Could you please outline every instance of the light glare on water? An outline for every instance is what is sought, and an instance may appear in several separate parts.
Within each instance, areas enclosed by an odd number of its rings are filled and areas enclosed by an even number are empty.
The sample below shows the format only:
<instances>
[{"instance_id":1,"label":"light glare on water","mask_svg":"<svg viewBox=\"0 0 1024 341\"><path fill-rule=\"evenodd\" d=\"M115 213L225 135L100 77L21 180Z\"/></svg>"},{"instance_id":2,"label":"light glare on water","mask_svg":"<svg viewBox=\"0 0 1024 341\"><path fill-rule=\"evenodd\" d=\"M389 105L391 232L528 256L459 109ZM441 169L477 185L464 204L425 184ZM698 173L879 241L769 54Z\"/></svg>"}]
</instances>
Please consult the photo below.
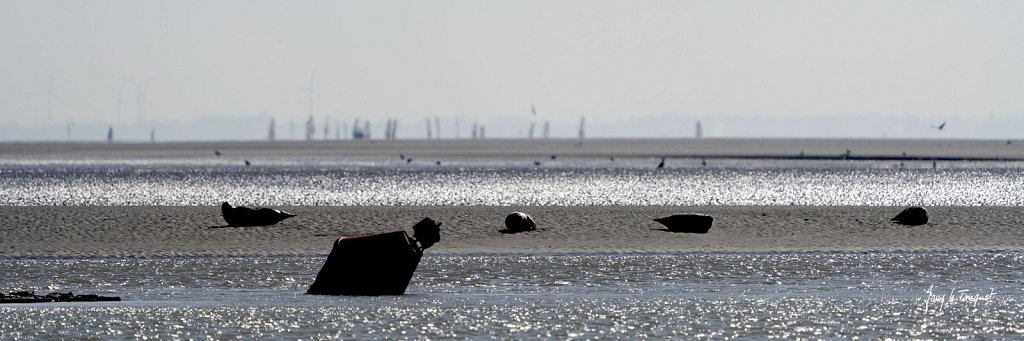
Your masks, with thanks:
<instances>
[{"instance_id":1,"label":"light glare on water","mask_svg":"<svg viewBox=\"0 0 1024 341\"><path fill-rule=\"evenodd\" d=\"M211 163L196 165L172 163L138 164L139 160L108 161L89 164L15 163L0 167L0 205L25 206L72 205L116 206L210 206L225 201L245 205L329 206L462 205L591 206L600 205L646 206L663 205L727 205L900 206L908 204L936 206L1024 206L1024 170L1015 163L992 163L985 167L952 167L934 170L919 163L910 168L890 168L888 163L862 161L857 163L773 161L740 162L725 160L713 168L695 165L664 168L640 167L637 160L621 161L614 167L595 167L590 159L563 161L555 166L533 167L509 167L502 162L462 161L467 165L406 166L355 159L345 163L285 161L249 168Z\"/></svg>"}]
</instances>

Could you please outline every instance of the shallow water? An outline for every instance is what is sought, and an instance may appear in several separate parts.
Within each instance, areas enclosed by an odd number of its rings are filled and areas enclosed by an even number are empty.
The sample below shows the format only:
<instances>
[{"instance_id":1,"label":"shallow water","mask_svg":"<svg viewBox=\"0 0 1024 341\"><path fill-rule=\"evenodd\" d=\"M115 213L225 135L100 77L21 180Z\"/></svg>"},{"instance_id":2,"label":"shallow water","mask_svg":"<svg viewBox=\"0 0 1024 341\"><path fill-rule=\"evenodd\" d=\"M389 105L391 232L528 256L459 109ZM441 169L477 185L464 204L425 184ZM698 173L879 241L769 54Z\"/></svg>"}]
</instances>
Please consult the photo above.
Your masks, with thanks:
<instances>
[{"instance_id":1,"label":"shallow water","mask_svg":"<svg viewBox=\"0 0 1024 341\"><path fill-rule=\"evenodd\" d=\"M324 260L317 257L251 258L168 258L146 259L102 258L28 258L0 260L5 279L1 291L33 289L40 293L68 291L122 296L123 302L23 304L0 305L0 339L79 337L138 339L148 337L213 339L285 336L290 339L359 338L435 338L592 339L656 337L709 338L901 338L1020 337L1024 332L1024 285L1024 253L948 253L662 254L453 255L424 257L405 296L363 297L312 296L303 294Z\"/></svg>"},{"instance_id":2,"label":"shallow water","mask_svg":"<svg viewBox=\"0 0 1024 341\"><path fill-rule=\"evenodd\" d=\"M590 158L560 158L535 167L529 159L450 159L441 165L406 164L396 159L354 158L343 159L313 159L307 158L262 160L257 166L245 167L219 159L104 159L94 160L7 159L0 163L0 205L207 206L226 201L243 205L313 205L336 206L363 205L521 205L543 206L646 205L845 205L902 206L910 204L936 206L995 205L1000 206L1024 206L1024 164L1012 162L946 162L934 170L929 162L907 162L901 168L898 163L875 161L751 160L718 159L703 167L700 160L685 159L673 160L663 169L653 168L658 161L647 158L621 158L615 161Z\"/></svg>"}]
</instances>

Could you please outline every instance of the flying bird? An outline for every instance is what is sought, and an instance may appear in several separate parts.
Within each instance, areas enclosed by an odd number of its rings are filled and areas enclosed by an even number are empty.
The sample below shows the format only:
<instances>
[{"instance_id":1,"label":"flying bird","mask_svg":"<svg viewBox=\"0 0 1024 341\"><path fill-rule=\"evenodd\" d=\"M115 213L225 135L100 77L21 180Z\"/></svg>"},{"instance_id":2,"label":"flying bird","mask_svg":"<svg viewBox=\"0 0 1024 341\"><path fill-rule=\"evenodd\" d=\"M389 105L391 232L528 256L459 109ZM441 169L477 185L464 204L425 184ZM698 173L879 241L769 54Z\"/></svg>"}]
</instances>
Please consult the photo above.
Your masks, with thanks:
<instances>
[{"instance_id":1,"label":"flying bird","mask_svg":"<svg viewBox=\"0 0 1024 341\"><path fill-rule=\"evenodd\" d=\"M943 130L946 123L944 120L942 123L937 126L934 126L933 124L932 128L939 130Z\"/></svg>"}]
</instances>

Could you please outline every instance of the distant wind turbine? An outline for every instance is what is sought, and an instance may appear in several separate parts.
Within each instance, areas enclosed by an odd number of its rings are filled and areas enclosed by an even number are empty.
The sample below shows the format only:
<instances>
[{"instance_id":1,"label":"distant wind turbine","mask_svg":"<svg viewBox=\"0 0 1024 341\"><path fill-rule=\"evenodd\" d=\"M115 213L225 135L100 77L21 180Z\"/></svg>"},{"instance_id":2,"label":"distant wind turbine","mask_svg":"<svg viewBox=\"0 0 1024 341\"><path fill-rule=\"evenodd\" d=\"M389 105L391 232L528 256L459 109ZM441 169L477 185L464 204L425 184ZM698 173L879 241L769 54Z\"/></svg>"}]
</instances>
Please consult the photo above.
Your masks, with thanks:
<instances>
[{"instance_id":1,"label":"distant wind turbine","mask_svg":"<svg viewBox=\"0 0 1024 341\"><path fill-rule=\"evenodd\" d=\"M116 94L110 95L110 97L116 99L116 122L121 125L122 121L122 109L123 97L126 89L128 88L126 84L121 86L121 87Z\"/></svg>"},{"instance_id":2,"label":"distant wind turbine","mask_svg":"<svg viewBox=\"0 0 1024 341\"><path fill-rule=\"evenodd\" d=\"M315 90L314 75L311 74L309 80L307 88L308 102L308 113L312 118L314 114L314 99L317 95Z\"/></svg>"},{"instance_id":3,"label":"distant wind turbine","mask_svg":"<svg viewBox=\"0 0 1024 341\"><path fill-rule=\"evenodd\" d=\"M42 95L46 97L47 105L47 114L48 124L52 124L53 102L56 101L60 102L60 99L54 91L53 80L52 76L48 81L46 87L37 91L30 96L31 97Z\"/></svg>"},{"instance_id":4,"label":"distant wind turbine","mask_svg":"<svg viewBox=\"0 0 1024 341\"><path fill-rule=\"evenodd\" d=\"M142 81L137 81L133 79L125 77L127 80L134 85L136 89L135 93L136 97L138 122L140 123L144 120L145 116L146 108L146 96L149 85L153 78L148 78Z\"/></svg>"}]
</instances>

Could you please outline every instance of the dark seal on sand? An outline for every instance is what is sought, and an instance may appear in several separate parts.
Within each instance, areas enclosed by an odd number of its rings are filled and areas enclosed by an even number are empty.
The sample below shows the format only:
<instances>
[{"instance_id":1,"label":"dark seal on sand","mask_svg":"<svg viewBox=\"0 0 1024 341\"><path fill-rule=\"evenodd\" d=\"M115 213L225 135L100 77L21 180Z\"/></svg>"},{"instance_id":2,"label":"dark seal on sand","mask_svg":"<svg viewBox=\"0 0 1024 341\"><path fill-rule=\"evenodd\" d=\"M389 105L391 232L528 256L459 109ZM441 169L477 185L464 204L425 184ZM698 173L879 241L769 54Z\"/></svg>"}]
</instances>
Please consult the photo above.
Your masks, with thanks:
<instances>
[{"instance_id":1,"label":"dark seal on sand","mask_svg":"<svg viewBox=\"0 0 1024 341\"><path fill-rule=\"evenodd\" d=\"M905 209L889 221L904 225L916 226L926 224L928 221L928 216L925 208L917 206L913 206Z\"/></svg>"},{"instance_id":2,"label":"dark seal on sand","mask_svg":"<svg viewBox=\"0 0 1024 341\"><path fill-rule=\"evenodd\" d=\"M674 232L691 233L707 233L712 225L713 219L714 218L708 215L691 213L686 213L682 214L677 214L662 218L657 218L653 220L666 226L668 231Z\"/></svg>"},{"instance_id":3,"label":"dark seal on sand","mask_svg":"<svg viewBox=\"0 0 1024 341\"><path fill-rule=\"evenodd\" d=\"M267 208L258 208L254 209L241 206L236 207L231 205L227 202L223 202L221 206L222 215L228 225L233 227L250 226L264 226L273 225L281 221L296 215L278 210Z\"/></svg>"},{"instance_id":4,"label":"dark seal on sand","mask_svg":"<svg viewBox=\"0 0 1024 341\"><path fill-rule=\"evenodd\" d=\"M500 231L504 233L515 233L536 230L536 222L528 215L521 212L514 212L506 216L505 221L506 230Z\"/></svg>"}]
</instances>

